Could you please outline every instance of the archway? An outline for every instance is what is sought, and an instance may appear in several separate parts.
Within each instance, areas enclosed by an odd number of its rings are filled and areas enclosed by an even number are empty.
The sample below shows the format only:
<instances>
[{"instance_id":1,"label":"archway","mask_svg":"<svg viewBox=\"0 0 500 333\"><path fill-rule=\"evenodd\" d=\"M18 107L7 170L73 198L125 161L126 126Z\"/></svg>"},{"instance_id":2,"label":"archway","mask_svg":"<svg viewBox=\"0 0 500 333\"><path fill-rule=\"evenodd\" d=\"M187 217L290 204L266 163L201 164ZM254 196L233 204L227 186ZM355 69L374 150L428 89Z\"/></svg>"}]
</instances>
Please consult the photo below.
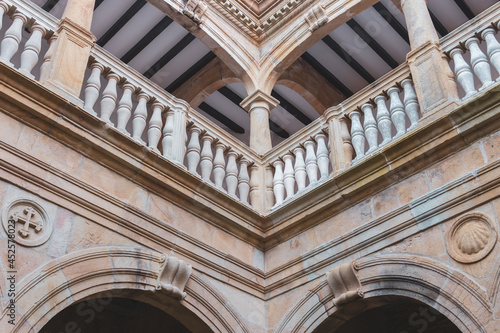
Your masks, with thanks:
<instances>
[{"instance_id":1,"label":"archway","mask_svg":"<svg viewBox=\"0 0 500 333\"><path fill-rule=\"evenodd\" d=\"M313 332L318 333L356 333L373 332L396 333L415 333L419 332L436 333L462 333L449 319L430 306L405 297L380 297L367 300L359 300L337 312L319 325Z\"/></svg>"},{"instance_id":2,"label":"archway","mask_svg":"<svg viewBox=\"0 0 500 333\"><path fill-rule=\"evenodd\" d=\"M364 258L356 261L355 265L364 296L363 301L354 302L348 306L336 307L333 301L334 297L331 289L325 279L305 294L285 316L274 332L278 333L301 332L312 332L325 322L340 318L344 318L341 325L353 316L336 317L347 310L352 310L352 306L367 304L370 306L353 311L357 314L376 306L373 300L386 300L385 304L394 297L405 298L434 309L443 315L462 332L489 332L484 328L493 320L493 312L486 293L480 286L466 276L441 262L424 257L404 254L389 254Z\"/></svg>"},{"instance_id":3,"label":"archway","mask_svg":"<svg viewBox=\"0 0 500 333\"><path fill-rule=\"evenodd\" d=\"M143 331L151 333L169 332L186 333L192 332L173 317L150 304L127 298L103 296L75 303L63 310L50 320L42 329L40 333L66 332L95 333L115 332L128 333Z\"/></svg>"},{"instance_id":4,"label":"archway","mask_svg":"<svg viewBox=\"0 0 500 333\"><path fill-rule=\"evenodd\" d=\"M196 333L215 332L250 332L241 318L225 298L214 287L195 272L192 273L184 289L188 297L180 301L156 289L156 284L162 261L162 254L145 248L121 247L108 246L88 249L69 254L43 265L19 282L16 298L16 325L12 327L4 320L0 320L0 332L39 332L49 320L68 307L75 303L99 297L116 297L127 298L149 304L165 312L178 320L191 331ZM0 319L7 315L8 310L6 307L1 314Z\"/></svg>"}]
</instances>

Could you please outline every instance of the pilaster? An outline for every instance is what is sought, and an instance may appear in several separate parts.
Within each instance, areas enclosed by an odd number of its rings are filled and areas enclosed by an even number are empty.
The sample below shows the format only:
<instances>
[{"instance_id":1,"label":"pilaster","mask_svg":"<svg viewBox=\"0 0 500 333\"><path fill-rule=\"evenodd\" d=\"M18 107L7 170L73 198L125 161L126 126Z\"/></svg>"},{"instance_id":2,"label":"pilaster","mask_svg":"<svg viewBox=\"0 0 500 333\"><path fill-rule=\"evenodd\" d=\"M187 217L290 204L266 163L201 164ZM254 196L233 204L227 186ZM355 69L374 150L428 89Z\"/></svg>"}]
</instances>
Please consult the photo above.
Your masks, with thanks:
<instances>
[{"instance_id":1,"label":"pilaster","mask_svg":"<svg viewBox=\"0 0 500 333\"><path fill-rule=\"evenodd\" d=\"M79 98L80 92L83 84L85 72L91 50L95 43L96 39L89 30L91 23L93 12L94 0L70 0L67 5L57 32L58 37L55 43L51 60L47 65L40 80L43 84L55 90L66 97L71 101L78 105L82 104Z\"/></svg>"}]
</instances>

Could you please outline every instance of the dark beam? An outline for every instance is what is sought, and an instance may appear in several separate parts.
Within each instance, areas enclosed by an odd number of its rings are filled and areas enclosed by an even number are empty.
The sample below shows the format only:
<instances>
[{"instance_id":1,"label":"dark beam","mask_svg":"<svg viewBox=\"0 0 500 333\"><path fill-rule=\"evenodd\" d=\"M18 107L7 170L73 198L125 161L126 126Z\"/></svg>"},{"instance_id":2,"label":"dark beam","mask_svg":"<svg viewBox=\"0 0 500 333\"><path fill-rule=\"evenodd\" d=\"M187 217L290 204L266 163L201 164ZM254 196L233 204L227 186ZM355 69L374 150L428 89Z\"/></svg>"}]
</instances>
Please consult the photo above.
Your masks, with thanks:
<instances>
[{"instance_id":1,"label":"dark beam","mask_svg":"<svg viewBox=\"0 0 500 333\"><path fill-rule=\"evenodd\" d=\"M277 92L273 90L271 94L272 96L273 97L277 99L280 103L279 105L298 120L303 124L306 125L310 124L312 121L304 114L291 103L283 97Z\"/></svg>"},{"instance_id":2,"label":"dark beam","mask_svg":"<svg viewBox=\"0 0 500 333\"><path fill-rule=\"evenodd\" d=\"M200 109L209 115L217 120L230 129L234 132L240 134L244 134L245 130L230 119L205 102L202 102L199 106Z\"/></svg>"},{"instance_id":3,"label":"dark beam","mask_svg":"<svg viewBox=\"0 0 500 333\"><path fill-rule=\"evenodd\" d=\"M102 47L117 33L121 30L126 23L146 4L146 0L137 0L117 21L113 24L111 28L106 31L102 37L97 41L97 44Z\"/></svg>"},{"instance_id":4,"label":"dark beam","mask_svg":"<svg viewBox=\"0 0 500 333\"><path fill-rule=\"evenodd\" d=\"M373 7L396 32L409 44L410 44L408 33L406 29L389 10L380 2L377 2Z\"/></svg>"},{"instance_id":5,"label":"dark beam","mask_svg":"<svg viewBox=\"0 0 500 333\"><path fill-rule=\"evenodd\" d=\"M334 39L327 35L322 40L325 44L339 56L353 69L362 77L369 83L375 82L375 78L361 65L352 57L348 53L348 52L341 47Z\"/></svg>"},{"instance_id":6,"label":"dark beam","mask_svg":"<svg viewBox=\"0 0 500 333\"><path fill-rule=\"evenodd\" d=\"M306 51L301 57L328 81L332 85L338 89L344 96L349 97L353 95L353 92L348 88L338 79L320 63L312 56Z\"/></svg>"},{"instance_id":7,"label":"dark beam","mask_svg":"<svg viewBox=\"0 0 500 333\"><path fill-rule=\"evenodd\" d=\"M448 31L444 26L430 10L429 9L429 13L430 15L437 32L439 33L441 37L442 37L446 36L449 32Z\"/></svg>"},{"instance_id":8,"label":"dark beam","mask_svg":"<svg viewBox=\"0 0 500 333\"><path fill-rule=\"evenodd\" d=\"M347 21L347 25L355 32L378 54L391 68L395 69L399 65L385 49L371 36L366 32L367 31L353 19Z\"/></svg>"},{"instance_id":9,"label":"dark beam","mask_svg":"<svg viewBox=\"0 0 500 333\"><path fill-rule=\"evenodd\" d=\"M475 16L475 15L471 9L465 1L466 0L454 0L455 2L466 16L470 20L474 18Z\"/></svg>"},{"instance_id":10,"label":"dark beam","mask_svg":"<svg viewBox=\"0 0 500 333\"><path fill-rule=\"evenodd\" d=\"M48 0L42 7L42 9L48 12L50 12L53 8L59 1L60 0Z\"/></svg>"},{"instance_id":11,"label":"dark beam","mask_svg":"<svg viewBox=\"0 0 500 333\"><path fill-rule=\"evenodd\" d=\"M171 60L176 56L188 45L196 38L191 34L189 33L183 37L181 41L180 41L164 55L149 68L144 74L145 78L150 78L158 72L162 68Z\"/></svg>"},{"instance_id":12,"label":"dark beam","mask_svg":"<svg viewBox=\"0 0 500 333\"><path fill-rule=\"evenodd\" d=\"M183 84L197 73L207 65L211 61L216 58L215 54L210 51L206 55L187 70L170 84L165 90L172 93Z\"/></svg>"},{"instance_id":13,"label":"dark beam","mask_svg":"<svg viewBox=\"0 0 500 333\"><path fill-rule=\"evenodd\" d=\"M126 63L130 62L133 58L139 54L147 46L161 33L174 21L166 15L160 22L155 25L152 29L121 58L122 61Z\"/></svg>"},{"instance_id":14,"label":"dark beam","mask_svg":"<svg viewBox=\"0 0 500 333\"><path fill-rule=\"evenodd\" d=\"M95 3L94 10L95 10L102 4L104 0L96 0Z\"/></svg>"},{"instance_id":15,"label":"dark beam","mask_svg":"<svg viewBox=\"0 0 500 333\"><path fill-rule=\"evenodd\" d=\"M248 112L239 106L243 100L241 97L229 88L227 87L223 87L218 90L219 94L220 93L226 98L230 100L232 103L236 104L239 108L245 112ZM276 134L282 138L288 138L290 135L287 131L282 128L271 120L269 120L269 124L271 131L272 131Z\"/></svg>"}]
</instances>

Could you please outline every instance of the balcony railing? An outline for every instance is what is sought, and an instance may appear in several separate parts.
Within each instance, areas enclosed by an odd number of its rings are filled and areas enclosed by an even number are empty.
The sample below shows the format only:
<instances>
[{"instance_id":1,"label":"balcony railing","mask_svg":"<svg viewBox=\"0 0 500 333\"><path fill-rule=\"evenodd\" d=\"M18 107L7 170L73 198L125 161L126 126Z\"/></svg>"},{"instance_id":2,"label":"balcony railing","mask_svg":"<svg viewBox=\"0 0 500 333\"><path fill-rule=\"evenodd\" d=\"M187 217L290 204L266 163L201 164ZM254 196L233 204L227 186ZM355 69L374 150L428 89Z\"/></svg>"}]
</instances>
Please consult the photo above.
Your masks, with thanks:
<instances>
[{"instance_id":1,"label":"balcony railing","mask_svg":"<svg viewBox=\"0 0 500 333\"><path fill-rule=\"evenodd\" d=\"M118 132L164 158L177 164L199 179L245 204L256 205L250 199L253 190L262 190L258 183L265 178L265 191L274 201L269 206L278 207L308 191L331 176L364 159L418 127L421 116L419 104L411 78L410 70L406 62L342 103L325 111L324 115L261 157L239 141L219 128L192 108L184 101L173 96L125 64L102 48L94 46L89 60L87 74L81 96L84 110L100 119L109 130ZM465 99L490 86L500 71L500 45L495 36L500 27L500 4L496 4L442 40L442 47L450 59ZM0 61L10 64L31 79L43 78L52 55L51 42L55 40L59 21L29 1L0 0L0 17L10 19L0 46ZM39 55L44 54L42 62Z\"/></svg>"},{"instance_id":2,"label":"balcony railing","mask_svg":"<svg viewBox=\"0 0 500 333\"><path fill-rule=\"evenodd\" d=\"M137 142L144 145L161 156L182 165L190 172L218 189L247 205L250 186L250 166L256 161L256 155L247 147L217 127L182 100L176 98L122 62L102 48L96 46L92 51L89 66L89 74L83 93L84 109L94 115L98 114L101 120Z\"/></svg>"},{"instance_id":3,"label":"balcony railing","mask_svg":"<svg viewBox=\"0 0 500 333\"><path fill-rule=\"evenodd\" d=\"M24 75L32 79L39 79L44 76L52 56L53 48L48 47L57 39L57 19L28 2L15 1L9 0L2 0L0 3L0 28L7 27L0 46L0 61L1 61L17 69ZM39 61L43 53L43 61Z\"/></svg>"},{"instance_id":4,"label":"balcony railing","mask_svg":"<svg viewBox=\"0 0 500 333\"><path fill-rule=\"evenodd\" d=\"M500 4L499 2L486 11L482 13L472 20L463 25L447 36L441 41L442 47L449 57L450 65L454 72L459 85L460 94L461 100L466 100L489 87L494 83L494 79L499 80L500 66L500 44L497 40L496 35L500 27Z\"/></svg>"}]
</instances>

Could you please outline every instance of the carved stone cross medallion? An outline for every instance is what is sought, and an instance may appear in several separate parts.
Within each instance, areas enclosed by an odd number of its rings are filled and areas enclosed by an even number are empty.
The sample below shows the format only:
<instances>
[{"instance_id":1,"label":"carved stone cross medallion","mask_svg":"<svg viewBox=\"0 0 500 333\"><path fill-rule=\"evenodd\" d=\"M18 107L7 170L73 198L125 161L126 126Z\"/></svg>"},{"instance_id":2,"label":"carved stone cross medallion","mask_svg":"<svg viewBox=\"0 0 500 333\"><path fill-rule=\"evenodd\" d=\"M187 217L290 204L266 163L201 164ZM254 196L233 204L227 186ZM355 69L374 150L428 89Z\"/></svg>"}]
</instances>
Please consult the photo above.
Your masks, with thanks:
<instances>
[{"instance_id":1,"label":"carved stone cross medallion","mask_svg":"<svg viewBox=\"0 0 500 333\"><path fill-rule=\"evenodd\" d=\"M14 240L18 244L31 247L40 245L46 242L51 236L53 229L53 224L44 208L35 201L27 199L18 199L5 206L2 213L2 220L5 231L8 233L14 232L16 236ZM14 230L11 229L14 225Z\"/></svg>"},{"instance_id":2,"label":"carved stone cross medallion","mask_svg":"<svg viewBox=\"0 0 500 333\"><path fill-rule=\"evenodd\" d=\"M18 229L18 233L24 238L30 237L30 227L32 227L36 233L40 232L43 228L43 223L39 219L39 214L31 207L26 207L20 212L18 211L11 215L11 218L15 221L24 225L21 229Z\"/></svg>"}]
</instances>

